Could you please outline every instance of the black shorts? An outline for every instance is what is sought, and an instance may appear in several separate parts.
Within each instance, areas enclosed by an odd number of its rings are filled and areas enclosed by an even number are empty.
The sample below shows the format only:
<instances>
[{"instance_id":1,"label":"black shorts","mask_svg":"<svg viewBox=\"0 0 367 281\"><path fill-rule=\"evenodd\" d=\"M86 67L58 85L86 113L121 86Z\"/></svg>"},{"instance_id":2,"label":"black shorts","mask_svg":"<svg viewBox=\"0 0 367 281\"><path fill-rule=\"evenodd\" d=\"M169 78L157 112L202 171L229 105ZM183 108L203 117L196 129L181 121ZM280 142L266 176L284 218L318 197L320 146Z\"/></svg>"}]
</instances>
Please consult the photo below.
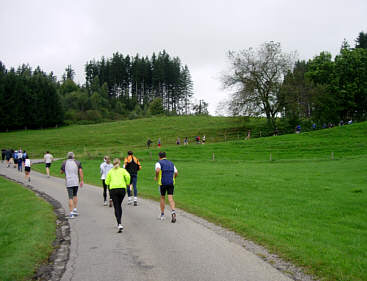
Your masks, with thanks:
<instances>
[{"instance_id":1,"label":"black shorts","mask_svg":"<svg viewBox=\"0 0 367 281\"><path fill-rule=\"evenodd\" d=\"M69 199L74 199L72 198L77 196L78 189L78 186L74 186L70 187L67 187L67 190Z\"/></svg>"},{"instance_id":2,"label":"black shorts","mask_svg":"<svg viewBox=\"0 0 367 281\"><path fill-rule=\"evenodd\" d=\"M31 167L25 167L24 170L25 168L25 172L30 172L31 171Z\"/></svg>"},{"instance_id":3,"label":"black shorts","mask_svg":"<svg viewBox=\"0 0 367 281\"><path fill-rule=\"evenodd\" d=\"M160 189L161 196L165 196L167 192L168 195L173 195L174 191L174 185L162 185L161 184Z\"/></svg>"},{"instance_id":4,"label":"black shorts","mask_svg":"<svg viewBox=\"0 0 367 281\"><path fill-rule=\"evenodd\" d=\"M50 168L51 167L51 163L47 163L45 164L46 168Z\"/></svg>"}]
</instances>

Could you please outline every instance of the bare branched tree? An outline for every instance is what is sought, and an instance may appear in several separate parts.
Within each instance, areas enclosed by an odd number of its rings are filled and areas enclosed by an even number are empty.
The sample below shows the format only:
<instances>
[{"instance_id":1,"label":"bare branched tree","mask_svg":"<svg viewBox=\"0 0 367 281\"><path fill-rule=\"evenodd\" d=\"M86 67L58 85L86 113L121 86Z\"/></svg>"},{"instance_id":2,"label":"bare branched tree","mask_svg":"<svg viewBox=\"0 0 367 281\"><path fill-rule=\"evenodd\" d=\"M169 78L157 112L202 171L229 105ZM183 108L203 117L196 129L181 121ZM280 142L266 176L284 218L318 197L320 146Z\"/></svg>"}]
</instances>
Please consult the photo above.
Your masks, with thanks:
<instances>
[{"instance_id":1,"label":"bare branched tree","mask_svg":"<svg viewBox=\"0 0 367 281\"><path fill-rule=\"evenodd\" d=\"M265 114L271 126L275 129L275 118L281 109L278 101L281 85L286 74L292 69L295 59L295 54L291 54L283 53L281 49L280 43L271 41L263 44L259 49L255 50L251 48L236 52L231 51L227 54L231 64L230 72L222 77L224 88L228 88L234 91L231 98L230 109L234 115L239 115L257 116Z\"/></svg>"}]
</instances>

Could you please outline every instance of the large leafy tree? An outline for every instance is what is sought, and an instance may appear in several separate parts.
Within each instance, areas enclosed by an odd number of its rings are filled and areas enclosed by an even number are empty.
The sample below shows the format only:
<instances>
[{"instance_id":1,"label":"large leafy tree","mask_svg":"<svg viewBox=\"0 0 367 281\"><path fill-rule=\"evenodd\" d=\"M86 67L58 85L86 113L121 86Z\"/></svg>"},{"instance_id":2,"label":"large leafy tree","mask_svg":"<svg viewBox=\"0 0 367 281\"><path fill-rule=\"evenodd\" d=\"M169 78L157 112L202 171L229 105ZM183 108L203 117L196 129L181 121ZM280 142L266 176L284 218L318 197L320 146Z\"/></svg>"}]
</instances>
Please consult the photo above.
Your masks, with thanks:
<instances>
[{"instance_id":1,"label":"large leafy tree","mask_svg":"<svg viewBox=\"0 0 367 281\"><path fill-rule=\"evenodd\" d=\"M281 104L279 101L280 91L284 76L292 69L293 63L293 55L283 52L280 43L271 41L263 44L257 49L250 48L237 52L229 52L228 57L230 61L231 67L230 73L223 75L223 87L233 89L232 100L231 104L233 112L237 114L256 115L260 115L265 114L270 125L275 129L275 120L281 108Z\"/></svg>"}]
</instances>

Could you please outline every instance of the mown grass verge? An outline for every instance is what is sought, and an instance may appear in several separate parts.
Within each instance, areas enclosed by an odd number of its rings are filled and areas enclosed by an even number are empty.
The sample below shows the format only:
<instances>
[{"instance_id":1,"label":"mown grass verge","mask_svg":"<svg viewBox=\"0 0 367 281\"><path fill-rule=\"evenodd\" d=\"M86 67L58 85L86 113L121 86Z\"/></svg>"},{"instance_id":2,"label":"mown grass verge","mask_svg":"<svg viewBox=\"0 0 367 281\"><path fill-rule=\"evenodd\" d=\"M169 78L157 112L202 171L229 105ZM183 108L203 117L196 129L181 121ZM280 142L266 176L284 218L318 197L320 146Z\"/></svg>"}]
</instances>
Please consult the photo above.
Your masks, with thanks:
<instances>
[{"instance_id":1,"label":"mown grass verge","mask_svg":"<svg viewBox=\"0 0 367 281\"><path fill-rule=\"evenodd\" d=\"M51 206L32 192L13 182L4 179L0 176L0 280L4 281L27 280L31 279L41 263L45 262L52 251L52 243L55 238L55 222L56 218Z\"/></svg>"}]
</instances>

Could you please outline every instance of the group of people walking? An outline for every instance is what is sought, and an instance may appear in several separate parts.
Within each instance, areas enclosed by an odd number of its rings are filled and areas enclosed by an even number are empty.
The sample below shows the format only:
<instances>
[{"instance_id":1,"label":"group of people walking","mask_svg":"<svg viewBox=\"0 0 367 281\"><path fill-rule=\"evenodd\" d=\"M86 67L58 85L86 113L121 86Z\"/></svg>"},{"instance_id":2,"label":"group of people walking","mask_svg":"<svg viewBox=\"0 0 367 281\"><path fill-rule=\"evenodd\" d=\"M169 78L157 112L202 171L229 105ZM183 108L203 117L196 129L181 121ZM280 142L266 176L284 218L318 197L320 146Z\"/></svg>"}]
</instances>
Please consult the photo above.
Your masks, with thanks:
<instances>
[{"instance_id":1,"label":"group of people walking","mask_svg":"<svg viewBox=\"0 0 367 281\"><path fill-rule=\"evenodd\" d=\"M23 165L24 167L25 175L25 179L29 181L30 181L30 176L31 162L26 151L19 148L18 150L10 149L2 149L2 163L6 162L5 163L8 168L12 166L18 169L18 172L23 172Z\"/></svg>"},{"instance_id":2,"label":"group of people walking","mask_svg":"<svg viewBox=\"0 0 367 281\"><path fill-rule=\"evenodd\" d=\"M104 206L114 207L114 212L117 224L118 232L122 232L123 228L122 221L122 203L126 195L128 196L128 205L138 206L137 195L138 197L137 182L137 178L138 172L142 167L138 159L134 156L132 151L128 151L128 155L124 160L122 168L120 158L113 159L112 164L109 156L105 156L103 161L100 165L100 171L103 189L103 201ZM171 206L171 222L175 224L176 220L175 203L173 198L175 178L177 177L178 173L177 169L171 161L167 160L165 152L159 152L159 160L155 166L155 179L158 183L160 187L160 206L161 212L160 217L161 221L165 219L165 197L167 193L170 208ZM79 215L77 208L78 200L77 194L79 186L82 187L84 183L84 176L82 166L80 162L74 159L74 152L69 152L65 161L61 164L61 173L65 175L66 185L69 201L69 218L72 219ZM107 192L109 195L109 199L107 202Z\"/></svg>"},{"instance_id":3,"label":"group of people walking","mask_svg":"<svg viewBox=\"0 0 367 281\"><path fill-rule=\"evenodd\" d=\"M200 136L196 136L194 139L197 144L205 144L206 142L206 136L204 135L201 139ZM153 143L151 139L148 139L146 144L148 149L151 147L152 143ZM189 143L188 137L185 137L183 143L184 145L188 145ZM176 142L177 145L181 145L181 141L180 137L177 137ZM159 137L157 142L158 148L161 148L161 140Z\"/></svg>"}]
</instances>

